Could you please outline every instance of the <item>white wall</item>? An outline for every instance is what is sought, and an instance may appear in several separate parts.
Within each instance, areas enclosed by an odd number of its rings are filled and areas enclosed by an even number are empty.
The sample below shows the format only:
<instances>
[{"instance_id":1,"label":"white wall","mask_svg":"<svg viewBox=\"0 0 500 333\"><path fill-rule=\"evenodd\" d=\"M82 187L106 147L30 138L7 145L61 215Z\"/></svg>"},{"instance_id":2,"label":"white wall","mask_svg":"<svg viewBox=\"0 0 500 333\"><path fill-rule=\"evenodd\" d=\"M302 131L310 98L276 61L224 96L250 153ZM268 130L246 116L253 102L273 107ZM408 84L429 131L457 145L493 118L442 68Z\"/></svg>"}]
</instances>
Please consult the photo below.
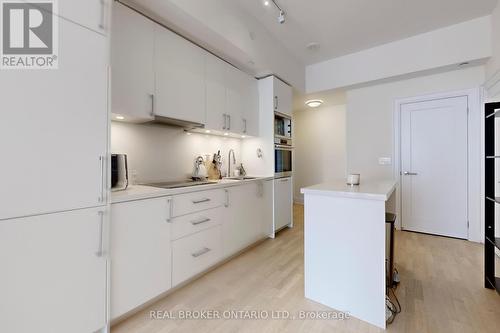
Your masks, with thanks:
<instances>
[{"instance_id":1,"label":"white wall","mask_svg":"<svg viewBox=\"0 0 500 333\"><path fill-rule=\"evenodd\" d=\"M293 178L294 176L294 202L303 202L303 196L300 192L300 188L331 180L340 179L344 179L346 172L346 105L337 105L329 106L328 105L315 109L308 109L300 111L294 112L294 143L295 149Z\"/></svg>"},{"instance_id":2,"label":"white wall","mask_svg":"<svg viewBox=\"0 0 500 333\"><path fill-rule=\"evenodd\" d=\"M483 84L485 76L484 66L477 66L460 70L388 83L351 90L347 91L347 171L361 173L362 178L376 178L380 179L393 177L392 165L388 166L378 166L378 157L392 157L394 141L393 142L394 130L393 117L396 99L465 89L477 87Z\"/></svg>"},{"instance_id":3,"label":"white wall","mask_svg":"<svg viewBox=\"0 0 500 333\"><path fill-rule=\"evenodd\" d=\"M111 153L127 153L130 175L134 170L137 174L137 182L151 182L181 180L191 177L194 159L198 156L208 154L212 156L220 149L225 163L229 149L235 149L237 164L241 159L241 141L237 139L227 138L194 133L188 136L181 128L161 125L132 124L117 122L111 122Z\"/></svg>"},{"instance_id":4,"label":"white wall","mask_svg":"<svg viewBox=\"0 0 500 333\"><path fill-rule=\"evenodd\" d=\"M491 56L491 17L487 16L390 43L359 52L312 65L306 67L306 89L308 93L344 87L425 71L446 67L467 61L484 61Z\"/></svg>"},{"instance_id":5,"label":"white wall","mask_svg":"<svg viewBox=\"0 0 500 333\"><path fill-rule=\"evenodd\" d=\"M486 66L486 73L487 81L485 85L489 96L488 96L490 100L499 101L500 99L500 0L499 3L494 11L492 15L492 57L488 62Z\"/></svg>"},{"instance_id":6,"label":"white wall","mask_svg":"<svg viewBox=\"0 0 500 333\"><path fill-rule=\"evenodd\" d=\"M500 71L500 0L497 6L492 14L492 33L491 37L492 47L492 57L489 61L486 67L486 73L488 78L492 77L497 71Z\"/></svg>"},{"instance_id":7,"label":"white wall","mask_svg":"<svg viewBox=\"0 0 500 333\"><path fill-rule=\"evenodd\" d=\"M399 99L477 88L484 82L485 76L484 66L478 66L465 69L388 83L347 91L347 172L360 172L362 179L381 179L394 178L394 162L389 166L378 165L378 157L390 157L394 159L394 123L395 101ZM480 143L476 143L478 148L471 152L471 158L478 163L470 165L469 174L470 179L478 179L476 181L469 183L469 219L470 223L469 234L469 240L482 241L481 182L482 172L480 166ZM481 136L481 117L474 115L474 119L469 119L469 133L473 133L477 142L481 142L477 136ZM469 101L474 105L479 105L479 101Z\"/></svg>"}]
</instances>

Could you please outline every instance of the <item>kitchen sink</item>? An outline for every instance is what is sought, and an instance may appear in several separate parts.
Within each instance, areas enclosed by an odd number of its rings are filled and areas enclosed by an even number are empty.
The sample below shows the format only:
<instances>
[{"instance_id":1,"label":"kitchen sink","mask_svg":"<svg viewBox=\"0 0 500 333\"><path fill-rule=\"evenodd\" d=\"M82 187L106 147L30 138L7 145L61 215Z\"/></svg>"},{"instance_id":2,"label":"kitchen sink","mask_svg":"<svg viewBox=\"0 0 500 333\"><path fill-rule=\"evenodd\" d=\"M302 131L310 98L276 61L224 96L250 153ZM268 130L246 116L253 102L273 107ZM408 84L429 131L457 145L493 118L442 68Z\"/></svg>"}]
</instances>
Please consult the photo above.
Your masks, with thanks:
<instances>
[{"instance_id":1,"label":"kitchen sink","mask_svg":"<svg viewBox=\"0 0 500 333\"><path fill-rule=\"evenodd\" d=\"M250 177L244 176L246 177L228 177L223 179L234 180L240 180L238 181L245 180L251 180L259 178L257 177Z\"/></svg>"}]
</instances>

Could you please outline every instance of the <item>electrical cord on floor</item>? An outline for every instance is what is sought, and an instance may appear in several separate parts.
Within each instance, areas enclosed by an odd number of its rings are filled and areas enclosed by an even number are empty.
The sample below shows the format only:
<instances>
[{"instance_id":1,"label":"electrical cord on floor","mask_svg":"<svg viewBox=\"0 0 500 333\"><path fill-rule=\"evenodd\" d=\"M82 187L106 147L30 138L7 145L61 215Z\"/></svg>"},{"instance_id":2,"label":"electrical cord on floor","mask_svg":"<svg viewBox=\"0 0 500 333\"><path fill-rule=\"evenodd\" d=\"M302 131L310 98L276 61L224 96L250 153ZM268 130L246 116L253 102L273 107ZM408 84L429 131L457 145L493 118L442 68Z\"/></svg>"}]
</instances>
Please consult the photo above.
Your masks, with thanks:
<instances>
[{"instance_id":1,"label":"electrical cord on floor","mask_svg":"<svg viewBox=\"0 0 500 333\"><path fill-rule=\"evenodd\" d=\"M386 295L386 320L387 324L392 324L397 314L398 314L402 311L401 305L395 293L395 291L397 288L399 284L399 273L396 268L395 271L396 275L397 273L398 281L392 281L391 285L387 288L391 291L396 303L396 304L392 301L389 295Z\"/></svg>"}]
</instances>

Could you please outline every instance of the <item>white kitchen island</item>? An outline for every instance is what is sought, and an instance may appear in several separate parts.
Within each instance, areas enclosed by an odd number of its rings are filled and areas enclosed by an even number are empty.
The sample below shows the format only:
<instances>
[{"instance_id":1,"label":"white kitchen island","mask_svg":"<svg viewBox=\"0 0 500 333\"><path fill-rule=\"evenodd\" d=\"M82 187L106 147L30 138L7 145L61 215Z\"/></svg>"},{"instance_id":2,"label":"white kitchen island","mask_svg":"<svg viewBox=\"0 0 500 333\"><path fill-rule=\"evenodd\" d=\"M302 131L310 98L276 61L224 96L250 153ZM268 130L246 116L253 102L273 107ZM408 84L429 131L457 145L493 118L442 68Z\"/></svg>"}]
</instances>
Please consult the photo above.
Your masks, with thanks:
<instances>
[{"instance_id":1,"label":"white kitchen island","mask_svg":"<svg viewBox=\"0 0 500 333\"><path fill-rule=\"evenodd\" d=\"M386 325L385 314L385 268L386 228L385 221L386 203L394 192L397 185L396 181L364 181L358 186L349 186L343 181L334 181L300 189L304 195L305 211L305 237L305 297L340 311L348 312L353 316L384 329Z\"/></svg>"}]
</instances>

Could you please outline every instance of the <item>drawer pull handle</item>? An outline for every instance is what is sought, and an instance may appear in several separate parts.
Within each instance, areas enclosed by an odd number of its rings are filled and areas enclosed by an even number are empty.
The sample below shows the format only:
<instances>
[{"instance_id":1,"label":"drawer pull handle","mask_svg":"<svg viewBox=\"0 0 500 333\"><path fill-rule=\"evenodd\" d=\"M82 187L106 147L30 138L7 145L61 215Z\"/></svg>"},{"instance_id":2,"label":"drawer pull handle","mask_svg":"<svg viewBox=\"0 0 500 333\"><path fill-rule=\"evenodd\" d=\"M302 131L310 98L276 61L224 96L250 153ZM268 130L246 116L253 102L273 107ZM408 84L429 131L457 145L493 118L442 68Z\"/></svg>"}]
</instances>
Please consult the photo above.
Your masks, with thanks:
<instances>
[{"instance_id":1,"label":"drawer pull handle","mask_svg":"<svg viewBox=\"0 0 500 333\"><path fill-rule=\"evenodd\" d=\"M192 253L192 257L196 258L201 256L209 252L212 249L206 248L206 247L194 253Z\"/></svg>"},{"instance_id":2,"label":"drawer pull handle","mask_svg":"<svg viewBox=\"0 0 500 333\"><path fill-rule=\"evenodd\" d=\"M193 225L197 225L205 223L211 221L211 219L209 218L205 218L197 221L191 221L192 226Z\"/></svg>"},{"instance_id":3,"label":"drawer pull handle","mask_svg":"<svg viewBox=\"0 0 500 333\"><path fill-rule=\"evenodd\" d=\"M212 199L206 198L205 199L195 200L192 201L193 204L198 204L208 202Z\"/></svg>"}]
</instances>

